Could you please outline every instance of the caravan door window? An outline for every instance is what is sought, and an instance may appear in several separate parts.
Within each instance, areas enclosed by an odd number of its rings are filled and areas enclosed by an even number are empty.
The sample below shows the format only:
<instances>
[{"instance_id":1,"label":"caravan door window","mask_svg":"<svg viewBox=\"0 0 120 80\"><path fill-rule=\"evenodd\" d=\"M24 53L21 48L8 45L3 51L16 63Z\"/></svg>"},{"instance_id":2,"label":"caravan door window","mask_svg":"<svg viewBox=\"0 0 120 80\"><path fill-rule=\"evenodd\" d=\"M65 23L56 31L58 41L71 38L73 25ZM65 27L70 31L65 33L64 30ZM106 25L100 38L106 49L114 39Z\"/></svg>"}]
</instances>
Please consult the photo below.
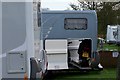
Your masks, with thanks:
<instances>
[{"instance_id":1,"label":"caravan door window","mask_svg":"<svg viewBox=\"0 0 120 80\"><path fill-rule=\"evenodd\" d=\"M86 30L87 28L87 19L85 18L66 18L64 21L64 28L67 30Z\"/></svg>"}]
</instances>

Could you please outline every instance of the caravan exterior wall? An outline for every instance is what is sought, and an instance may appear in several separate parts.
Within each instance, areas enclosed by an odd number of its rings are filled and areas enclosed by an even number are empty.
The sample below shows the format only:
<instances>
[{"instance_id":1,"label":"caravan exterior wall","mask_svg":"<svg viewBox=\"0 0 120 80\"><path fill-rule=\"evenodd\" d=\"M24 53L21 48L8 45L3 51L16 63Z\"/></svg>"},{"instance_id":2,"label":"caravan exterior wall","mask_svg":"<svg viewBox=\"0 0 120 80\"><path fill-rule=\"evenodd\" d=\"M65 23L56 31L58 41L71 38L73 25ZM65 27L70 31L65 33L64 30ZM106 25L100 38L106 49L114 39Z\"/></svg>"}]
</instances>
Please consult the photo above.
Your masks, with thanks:
<instances>
[{"instance_id":1,"label":"caravan exterior wall","mask_svg":"<svg viewBox=\"0 0 120 80\"><path fill-rule=\"evenodd\" d=\"M92 50L92 51L96 51L97 49L96 44L97 46L97 17L95 11L43 11L42 14L42 20L43 28L42 26L43 30L43 36L44 40L47 39L53 39L58 38L58 39L62 38L60 39L73 38L91 38L93 43ZM64 22L68 20L68 19L72 21L72 18L74 21L74 19L78 20L76 19L80 20L79 19L81 20L81 24L82 22L86 24L86 27L84 28L80 27L82 28L78 29L77 30L77 26L76 29L67 29L65 26L66 23Z\"/></svg>"},{"instance_id":2,"label":"caravan exterior wall","mask_svg":"<svg viewBox=\"0 0 120 80\"><path fill-rule=\"evenodd\" d=\"M26 72L29 77L30 67L30 57L33 57L34 55L34 40L33 25L32 7L32 3L18 2L2 2L2 78L6 79L13 78L23 78Z\"/></svg>"},{"instance_id":3,"label":"caravan exterior wall","mask_svg":"<svg viewBox=\"0 0 120 80\"><path fill-rule=\"evenodd\" d=\"M36 77L36 73L32 74L34 73L30 74L30 73L34 71L30 71L30 69L34 70L36 69L34 65L31 64L30 63L30 58L32 59L36 57L37 59L37 60L42 58L44 57L40 56L40 48L39 50L40 42L40 35L41 34L35 35L41 31L38 30L40 30L37 24L38 23L33 21L37 21L37 12L34 12L34 8L36 11L38 8L36 10L33 4L33 2L2 2L2 22L2 55L0 55L0 58L2 58L2 79L4 80L15 79L13 80L21 79L23 80L24 77L29 78L32 76L30 75L35 75L34 78ZM31 68L30 64L31 65L33 66ZM40 78L40 73L39 76ZM35 2L34 3L35 5Z\"/></svg>"}]
</instances>

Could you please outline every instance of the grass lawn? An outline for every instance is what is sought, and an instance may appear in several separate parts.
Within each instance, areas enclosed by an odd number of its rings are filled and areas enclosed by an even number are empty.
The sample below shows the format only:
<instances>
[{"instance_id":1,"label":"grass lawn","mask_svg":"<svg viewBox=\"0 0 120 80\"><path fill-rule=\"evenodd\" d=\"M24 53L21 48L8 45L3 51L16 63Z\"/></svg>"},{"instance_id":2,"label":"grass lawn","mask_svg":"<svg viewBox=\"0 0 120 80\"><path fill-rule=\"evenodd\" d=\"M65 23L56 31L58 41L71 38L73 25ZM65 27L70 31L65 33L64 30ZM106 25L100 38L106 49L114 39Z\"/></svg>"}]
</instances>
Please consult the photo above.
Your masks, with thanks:
<instances>
[{"instance_id":1,"label":"grass lawn","mask_svg":"<svg viewBox=\"0 0 120 80\"><path fill-rule=\"evenodd\" d=\"M114 68L110 68L112 69L105 69L102 71L101 72L97 71L83 72L85 73L81 72L83 73L78 72L74 72L70 73L66 72L68 73L58 73L56 74L55 72L52 79L47 79L50 80L116 80L116 69Z\"/></svg>"},{"instance_id":2,"label":"grass lawn","mask_svg":"<svg viewBox=\"0 0 120 80\"><path fill-rule=\"evenodd\" d=\"M106 51L120 51L120 46L119 46L115 44L109 44L105 43L103 46L103 48L101 50ZM100 49L99 45L98 48L99 51Z\"/></svg>"}]
</instances>

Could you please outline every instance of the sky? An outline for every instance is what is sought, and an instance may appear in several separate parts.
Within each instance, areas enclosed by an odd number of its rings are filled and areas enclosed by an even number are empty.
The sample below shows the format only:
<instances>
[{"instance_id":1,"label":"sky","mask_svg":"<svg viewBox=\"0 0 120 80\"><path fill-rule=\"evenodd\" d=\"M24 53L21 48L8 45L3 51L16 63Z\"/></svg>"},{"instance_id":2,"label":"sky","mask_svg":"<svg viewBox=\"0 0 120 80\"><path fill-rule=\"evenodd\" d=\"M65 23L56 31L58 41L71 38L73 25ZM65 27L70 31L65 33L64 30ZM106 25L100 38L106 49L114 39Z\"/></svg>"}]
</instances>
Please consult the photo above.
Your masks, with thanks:
<instances>
[{"instance_id":1,"label":"sky","mask_svg":"<svg viewBox=\"0 0 120 80\"><path fill-rule=\"evenodd\" d=\"M76 3L78 1L76 0L41 0L42 3L41 4L42 8L49 8L51 10L67 10L65 9L70 8L69 4L72 3Z\"/></svg>"},{"instance_id":2,"label":"sky","mask_svg":"<svg viewBox=\"0 0 120 80\"><path fill-rule=\"evenodd\" d=\"M50 10L66 10L67 8L70 8L70 6L69 6L70 3L74 3L77 4L77 0L41 0L42 3L41 6L42 6L42 8L49 8ZM119 1L119 0L98 0L98 1ZM93 1L93 0L90 0L90 1ZM82 0L81 1L82 1ZM89 0L88 0L89 1ZM95 0L96 1L96 0Z\"/></svg>"}]
</instances>

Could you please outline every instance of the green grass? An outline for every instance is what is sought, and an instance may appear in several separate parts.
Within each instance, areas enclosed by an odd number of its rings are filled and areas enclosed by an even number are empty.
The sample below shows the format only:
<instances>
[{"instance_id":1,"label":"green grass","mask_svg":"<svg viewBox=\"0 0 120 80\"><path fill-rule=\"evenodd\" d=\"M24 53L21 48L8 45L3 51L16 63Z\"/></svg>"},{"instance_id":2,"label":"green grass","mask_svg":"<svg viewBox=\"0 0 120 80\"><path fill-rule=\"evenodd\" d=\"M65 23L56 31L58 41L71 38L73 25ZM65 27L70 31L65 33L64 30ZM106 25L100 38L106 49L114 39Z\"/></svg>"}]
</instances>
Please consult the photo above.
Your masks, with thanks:
<instances>
[{"instance_id":1,"label":"green grass","mask_svg":"<svg viewBox=\"0 0 120 80\"><path fill-rule=\"evenodd\" d=\"M111 68L113 69L105 69L102 71L101 72L97 71L92 71L85 73L77 73L73 72L72 74L67 73L69 74L65 73L59 74L54 77L56 78L51 80L116 80L116 72L115 68Z\"/></svg>"},{"instance_id":2,"label":"green grass","mask_svg":"<svg viewBox=\"0 0 120 80\"><path fill-rule=\"evenodd\" d=\"M107 43L104 44L102 49L101 50L99 46L98 45L98 50L109 51L120 51L120 46L119 46L115 44L105 44Z\"/></svg>"}]
</instances>

